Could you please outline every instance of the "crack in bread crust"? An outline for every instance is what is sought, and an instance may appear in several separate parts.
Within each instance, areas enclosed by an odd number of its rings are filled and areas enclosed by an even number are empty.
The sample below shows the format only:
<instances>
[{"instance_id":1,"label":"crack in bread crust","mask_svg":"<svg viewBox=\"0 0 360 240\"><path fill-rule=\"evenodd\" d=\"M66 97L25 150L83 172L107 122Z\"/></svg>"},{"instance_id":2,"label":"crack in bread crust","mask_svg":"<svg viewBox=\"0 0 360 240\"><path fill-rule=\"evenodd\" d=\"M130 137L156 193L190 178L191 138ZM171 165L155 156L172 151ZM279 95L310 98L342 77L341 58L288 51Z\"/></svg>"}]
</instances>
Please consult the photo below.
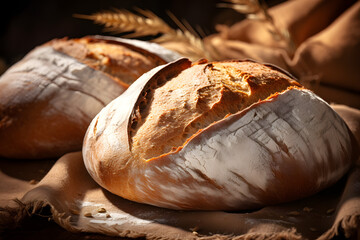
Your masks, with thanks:
<instances>
[{"instance_id":1,"label":"crack in bread crust","mask_svg":"<svg viewBox=\"0 0 360 240\"><path fill-rule=\"evenodd\" d=\"M135 157L143 160L150 159L174 151L185 143L187 139L199 131L231 114L238 112L258 101L265 99L275 92L282 91L291 86L297 85L295 81L287 76L264 65L245 61L228 61L226 62L219 62L195 64L179 73L176 77L163 77L151 82L142 92L138 101L134 108L134 112L130 122L130 133L132 152Z\"/></svg>"},{"instance_id":2,"label":"crack in bread crust","mask_svg":"<svg viewBox=\"0 0 360 240\"><path fill-rule=\"evenodd\" d=\"M309 90L302 88L287 75L257 63L237 61L191 64L188 60L184 59L157 68L142 76L122 95L104 108L99 115L99 120L91 123L83 148L85 166L96 181L102 186L113 193L129 200L166 208L196 210L242 210L290 201L310 195L332 184L347 172L352 163L352 151L353 144L350 132L343 120L333 111L329 105ZM191 124L195 132L188 138L183 136L184 129ZM129 141L130 119L134 123L131 138L132 143L128 145ZM91 131L94 127L98 128L96 135ZM238 78L241 84L233 84ZM137 118L134 110L139 109ZM142 99L147 96L146 102Z\"/></svg>"}]
</instances>

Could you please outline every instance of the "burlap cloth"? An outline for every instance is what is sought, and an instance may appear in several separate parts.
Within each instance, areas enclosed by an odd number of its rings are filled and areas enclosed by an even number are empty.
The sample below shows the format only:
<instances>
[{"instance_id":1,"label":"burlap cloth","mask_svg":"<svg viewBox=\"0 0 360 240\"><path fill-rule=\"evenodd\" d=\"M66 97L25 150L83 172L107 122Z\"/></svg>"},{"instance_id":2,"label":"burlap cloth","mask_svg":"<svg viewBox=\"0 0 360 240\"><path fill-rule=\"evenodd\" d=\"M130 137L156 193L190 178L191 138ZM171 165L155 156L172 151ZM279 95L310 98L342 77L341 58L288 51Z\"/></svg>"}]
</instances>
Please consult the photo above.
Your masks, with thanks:
<instances>
[{"instance_id":1,"label":"burlap cloth","mask_svg":"<svg viewBox=\"0 0 360 240\"><path fill-rule=\"evenodd\" d=\"M353 107L360 108L360 6L360 2L355 0L295 0L285 2L274 7L269 10L280 32L287 28L292 44L288 44L270 33L271 28L262 21L244 20L230 27L219 26L220 33L206 38L207 47L213 54L214 59L250 58L262 62L269 62L281 67L288 71L298 78L300 82L313 90L327 101L334 102L339 102Z\"/></svg>"},{"instance_id":2,"label":"burlap cloth","mask_svg":"<svg viewBox=\"0 0 360 240\"><path fill-rule=\"evenodd\" d=\"M201 211L176 211L130 202L114 195L98 186L87 173L82 160L81 152L67 154L58 160L18 160L0 159L0 229L17 228L23 219L38 213L46 206L51 208L51 218L66 230L74 232L91 232L122 237L156 239L307 239L340 239L345 238L358 239L360 234L360 159L356 157L352 168L340 181L331 187L313 196L293 202L241 212ZM220 33L206 38L209 49L217 48L213 55L219 59L238 58L251 58L259 61L277 64L294 74L302 83L308 83L311 88L325 99L346 105L333 105L334 109L344 118L359 143L360 137L360 110L355 109L360 107L360 2L335 0L304 0L286 2L271 9L276 23L290 29L295 48L291 52L280 42L273 40L261 23L245 20L229 28L223 27Z\"/></svg>"}]
</instances>

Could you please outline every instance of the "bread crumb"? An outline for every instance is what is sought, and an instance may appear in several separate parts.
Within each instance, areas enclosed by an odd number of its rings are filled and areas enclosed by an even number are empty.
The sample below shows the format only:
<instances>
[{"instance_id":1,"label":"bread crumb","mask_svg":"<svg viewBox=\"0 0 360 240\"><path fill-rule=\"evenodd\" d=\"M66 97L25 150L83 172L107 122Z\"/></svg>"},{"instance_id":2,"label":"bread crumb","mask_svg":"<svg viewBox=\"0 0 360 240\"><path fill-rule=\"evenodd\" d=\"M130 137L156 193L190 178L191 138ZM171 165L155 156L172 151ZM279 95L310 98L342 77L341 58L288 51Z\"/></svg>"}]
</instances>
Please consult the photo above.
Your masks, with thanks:
<instances>
[{"instance_id":1,"label":"bread crumb","mask_svg":"<svg viewBox=\"0 0 360 240\"><path fill-rule=\"evenodd\" d=\"M106 209L104 208L100 208L96 211L99 213L106 213Z\"/></svg>"},{"instance_id":2,"label":"bread crumb","mask_svg":"<svg viewBox=\"0 0 360 240\"><path fill-rule=\"evenodd\" d=\"M303 210L305 212L311 212L313 209L314 208L304 207Z\"/></svg>"},{"instance_id":3,"label":"bread crumb","mask_svg":"<svg viewBox=\"0 0 360 240\"><path fill-rule=\"evenodd\" d=\"M93 218L92 214L90 212L86 212L85 214L84 212L84 216L88 218Z\"/></svg>"}]
</instances>

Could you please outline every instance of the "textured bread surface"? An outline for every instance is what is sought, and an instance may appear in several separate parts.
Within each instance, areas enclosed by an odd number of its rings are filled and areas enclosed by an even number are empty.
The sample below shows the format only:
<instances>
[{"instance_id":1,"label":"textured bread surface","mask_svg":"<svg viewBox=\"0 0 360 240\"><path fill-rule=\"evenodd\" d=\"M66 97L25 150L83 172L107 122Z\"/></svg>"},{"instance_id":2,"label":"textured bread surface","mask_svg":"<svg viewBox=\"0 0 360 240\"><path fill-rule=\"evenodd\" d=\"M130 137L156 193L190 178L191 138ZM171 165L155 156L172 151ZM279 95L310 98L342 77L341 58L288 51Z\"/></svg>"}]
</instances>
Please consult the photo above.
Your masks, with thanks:
<instances>
[{"instance_id":1,"label":"textured bread surface","mask_svg":"<svg viewBox=\"0 0 360 240\"><path fill-rule=\"evenodd\" d=\"M167 63L162 58L145 50L136 47L129 44L103 39L88 37L76 39L60 39L54 40L48 43L50 45L57 51L61 52L67 55L75 58L81 62L95 69L106 73L113 77L118 81L129 85L145 72L159 65Z\"/></svg>"},{"instance_id":2,"label":"textured bread surface","mask_svg":"<svg viewBox=\"0 0 360 240\"><path fill-rule=\"evenodd\" d=\"M341 178L351 166L353 148L351 134L343 120L333 111L329 105L309 90L304 89L290 76L277 68L249 61L198 62L194 64L186 59L182 59L156 68L141 77L120 96L107 105L93 120L88 129L83 143L83 155L86 168L95 181L108 190L124 198L138 202L175 209L238 210L252 208L294 200L311 195L329 186Z\"/></svg>"},{"instance_id":3,"label":"textured bread surface","mask_svg":"<svg viewBox=\"0 0 360 240\"><path fill-rule=\"evenodd\" d=\"M47 158L58 157L68 152L77 151L81 149L84 135L89 124L94 117L104 106L124 92L132 82L136 80L140 75L156 66L166 63L162 58L148 51L127 43L118 42L114 40L104 40L100 38L85 37L78 39L56 39L36 48L25 56L22 60L15 64L0 77L0 156L10 158Z\"/></svg>"},{"instance_id":4,"label":"textured bread surface","mask_svg":"<svg viewBox=\"0 0 360 240\"><path fill-rule=\"evenodd\" d=\"M274 93L283 91L290 86L298 86L296 82L284 74L263 65L245 61L230 61L195 65L183 71L177 76L166 82L157 86L152 85L143 91L146 95L141 98L135 106L137 111L131 121L132 153L141 159L149 159L171 151L183 145L188 138L198 131L217 121L222 119L229 114L233 114L258 101L265 99Z\"/></svg>"}]
</instances>

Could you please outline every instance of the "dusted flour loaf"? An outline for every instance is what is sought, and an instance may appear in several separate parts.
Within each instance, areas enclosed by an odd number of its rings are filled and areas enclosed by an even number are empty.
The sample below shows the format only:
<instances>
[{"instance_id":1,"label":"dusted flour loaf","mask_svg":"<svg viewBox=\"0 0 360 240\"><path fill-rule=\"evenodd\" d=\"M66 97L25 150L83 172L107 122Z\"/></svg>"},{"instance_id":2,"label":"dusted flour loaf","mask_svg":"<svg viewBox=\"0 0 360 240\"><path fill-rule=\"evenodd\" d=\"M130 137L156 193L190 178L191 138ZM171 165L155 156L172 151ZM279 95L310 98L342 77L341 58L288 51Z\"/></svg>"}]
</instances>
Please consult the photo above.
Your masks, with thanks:
<instances>
[{"instance_id":1,"label":"dusted flour loaf","mask_svg":"<svg viewBox=\"0 0 360 240\"><path fill-rule=\"evenodd\" d=\"M288 201L311 195L340 179L351 165L352 145L351 134L343 120L335 113L329 105L310 91L303 88L286 73L275 67L247 61L200 62L193 64L185 58L163 66L158 67L140 77L126 92L106 106L92 121L85 136L83 147L84 162L91 176L103 187L124 198L138 202L174 209L237 210L253 208Z\"/></svg>"},{"instance_id":2,"label":"dusted flour loaf","mask_svg":"<svg viewBox=\"0 0 360 240\"><path fill-rule=\"evenodd\" d=\"M94 117L105 105L118 96L135 80L145 72L170 60L177 59L176 55L154 44L148 44L143 42L96 36L77 39L56 39L36 48L2 75L0 79L0 156L10 158L45 158L58 157L65 153L81 149L83 137L89 124ZM160 54L158 55L144 49L152 49Z\"/></svg>"}]
</instances>

